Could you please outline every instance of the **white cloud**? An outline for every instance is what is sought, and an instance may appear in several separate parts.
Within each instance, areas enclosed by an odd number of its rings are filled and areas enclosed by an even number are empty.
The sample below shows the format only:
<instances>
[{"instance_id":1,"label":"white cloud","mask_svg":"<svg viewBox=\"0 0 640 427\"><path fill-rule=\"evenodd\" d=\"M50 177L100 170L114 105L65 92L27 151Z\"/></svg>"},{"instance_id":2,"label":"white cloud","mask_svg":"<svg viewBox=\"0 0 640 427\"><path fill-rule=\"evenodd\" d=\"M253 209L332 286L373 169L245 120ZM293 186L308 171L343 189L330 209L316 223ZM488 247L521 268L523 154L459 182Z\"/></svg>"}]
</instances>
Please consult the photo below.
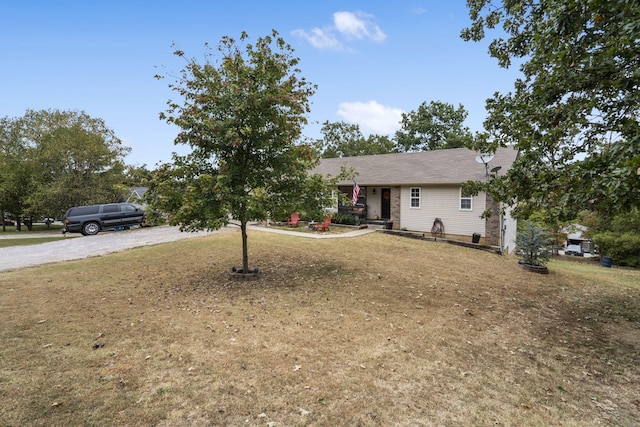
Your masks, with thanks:
<instances>
[{"instance_id":1,"label":"white cloud","mask_svg":"<svg viewBox=\"0 0 640 427\"><path fill-rule=\"evenodd\" d=\"M360 12L347 12L341 11L333 13L333 26L327 26L322 28L314 27L309 31L301 29L294 30L292 34L305 39L313 46L320 49L325 49L340 50L345 48L344 44L339 38L340 36L347 39L368 40L378 43L383 42L387 36L372 20L374 16Z\"/></svg>"},{"instance_id":2,"label":"white cloud","mask_svg":"<svg viewBox=\"0 0 640 427\"><path fill-rule=\"evenodd\" d=\"M391 135L401 128L401 122L403 110L389 106L383 105L375 101L367 102L346 102L340 103L337 113L342 119L349 123L357 124L363 133L373 133L383 135Z\"/></svg>"},{"instance_id":3,"label":"white cloud","mask_svg":"<svg viewBox=\"0 0 640 427\"><path fill-rule=\"evenodd\" d=\"M368 39L377 42L383 42L386 38L386 34L376 25L371 21L372 15L365 14L361 12L335 12L333 15L334 24L337 31L346 36L361 39Z\"/></svg>"},{"instance_id":4,"label":"white cloud","mask_svg":"<svg viewBox=\"0 0 640 427\"><path fill-rule=\"evenodd\" d=\"M329 49L338 50L342 48L342 43L334 36L332 28L327 29L314 28L309 32L300 29L292 31L293 35L305 38L313 46L320 49Z\"/></svg>"}]
</instances>

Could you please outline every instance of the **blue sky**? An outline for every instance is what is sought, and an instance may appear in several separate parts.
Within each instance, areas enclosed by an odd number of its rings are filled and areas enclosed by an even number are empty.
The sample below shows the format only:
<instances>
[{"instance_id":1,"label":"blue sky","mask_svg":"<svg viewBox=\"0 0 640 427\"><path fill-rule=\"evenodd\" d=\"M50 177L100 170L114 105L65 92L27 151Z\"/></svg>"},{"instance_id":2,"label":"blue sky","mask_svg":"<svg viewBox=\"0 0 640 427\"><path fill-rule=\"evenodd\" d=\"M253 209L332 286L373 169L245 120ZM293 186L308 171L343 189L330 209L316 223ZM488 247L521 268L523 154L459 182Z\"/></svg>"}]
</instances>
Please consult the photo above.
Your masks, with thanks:
<instances>
[{"instance_id":1,"label":"blue sky","mask_svg":"<svg viewBox=\"0 0 640 427\"><path fill-rule=\"evenodd\" d=\"M205 41L215 47L223 35L237 37L245 30L253 40L276 29L295 50L304 77L319 88L311 100L310 124L305 131L306 136L319 139L323 121L357 123L365 135L372 133L391 135L399 128L400 113L416 110L422 102L441 101L456 105L461 104L470 112L466 124L473 131L482 130L485 100L497 91L506 92L512 89L518 70L503 70L487 53L487 43L464 42L459 36L460 30L470 24L464 0L356 1L253 0L211 1L184 0L164 1L109 0L104 2L55 0L22 0L3 3L0 14L0 95L0 117L20 117L29 109L82 110L94 117L102 118L132 152L126 159L127 164L154 166L159 162L171 161L171 152L186 153L186 148L172 144L178 129L158 120L168 100L177 98L167 87L167 81L153 79L160 70L178 72L182 65L172 54L172 43L192 57L203 57Z\"/></svg>"}]
</instances>

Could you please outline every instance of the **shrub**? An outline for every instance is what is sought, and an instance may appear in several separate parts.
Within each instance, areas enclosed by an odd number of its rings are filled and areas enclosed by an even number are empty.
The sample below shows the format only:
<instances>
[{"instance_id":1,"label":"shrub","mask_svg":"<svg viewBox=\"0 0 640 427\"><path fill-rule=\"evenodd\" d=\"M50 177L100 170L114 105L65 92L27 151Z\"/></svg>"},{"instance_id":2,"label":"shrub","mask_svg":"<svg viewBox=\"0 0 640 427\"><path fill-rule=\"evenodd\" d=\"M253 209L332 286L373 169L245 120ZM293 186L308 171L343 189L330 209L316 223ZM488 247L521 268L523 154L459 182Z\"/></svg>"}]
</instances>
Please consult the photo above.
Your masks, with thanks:
<instances>
[{"instance_id":1,"label":"shrub","mask_svg":"<svg viewBox=\"0 0 640 427\"><path fill-rule=\"evenodd\" d=\"M522 223L516 237L516 253L522 263L537 266L543 265L548 262L551 251L552 240L544 227L538 226L531 222L527 221Z\"/></svg>"},{"instance_id":2,"label":"shrub","mask_svg":"<svg viewBox=\"0 0 640 427\"><path fill-rule=\"evenodd\" d=\"M640 267L640 235L636 232L615 232L609 231L607 232L598 233L593 236L593 240L602 255L608 256L612 257L616 265L636 267Z\"/></svg>"},{"instance_id":3,"label":"shrub","mask_svg":"<svg viewBox=\"0 0 640 427\"><path fill-rule=\"evenodd\" d=\"M614 216L600 216L585 214L582 222L589 227L589 232L593 241L602 255L612 257L616 265L636 267L640 267L640 209L633 208L628 210L621 212Z\"/></svg>"},{"instance_id":4,"label":"shrub","mask_svg":"<svg viewBox=\"0 0 640 427\"><path fill-rule=\"evenodd\" d=\"M166 215L158 212L157 210L149 210L145 211L145 225L150 226L154 226L163 225L169 222L168 221Z\"/></svg>"},{"instance_id":5,"label":"shrub","mask_svg":"<svg viewBox=\"0 0 640 427\"><path fill-rule=\"evenodd\" d=\"M356 225L358 221L358 217L355 215L349 214L337 213L332 217L332 221L336 224L352 225Z\"/></svg>"}]
</instances>

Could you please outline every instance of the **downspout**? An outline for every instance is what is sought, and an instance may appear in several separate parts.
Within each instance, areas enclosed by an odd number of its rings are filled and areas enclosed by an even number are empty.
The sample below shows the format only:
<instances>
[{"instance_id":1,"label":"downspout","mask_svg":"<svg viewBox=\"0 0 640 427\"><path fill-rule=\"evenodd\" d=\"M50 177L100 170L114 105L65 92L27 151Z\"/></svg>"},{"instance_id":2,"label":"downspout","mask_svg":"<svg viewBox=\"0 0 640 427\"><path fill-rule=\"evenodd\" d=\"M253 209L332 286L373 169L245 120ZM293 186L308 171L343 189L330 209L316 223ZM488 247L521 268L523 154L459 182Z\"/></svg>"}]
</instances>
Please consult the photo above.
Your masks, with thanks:
<instances>
[{"instance_id":1,"label":"downspout","mask_svg":"<svg viewBox=\"0 0 640 427\"><path fill-rule=\"evenodd\" d=\"M505 235L506 231L505 216L504 212L501 206L500 223L500 254L504 256L504 251Z\"/></svg>"}]
</instances>

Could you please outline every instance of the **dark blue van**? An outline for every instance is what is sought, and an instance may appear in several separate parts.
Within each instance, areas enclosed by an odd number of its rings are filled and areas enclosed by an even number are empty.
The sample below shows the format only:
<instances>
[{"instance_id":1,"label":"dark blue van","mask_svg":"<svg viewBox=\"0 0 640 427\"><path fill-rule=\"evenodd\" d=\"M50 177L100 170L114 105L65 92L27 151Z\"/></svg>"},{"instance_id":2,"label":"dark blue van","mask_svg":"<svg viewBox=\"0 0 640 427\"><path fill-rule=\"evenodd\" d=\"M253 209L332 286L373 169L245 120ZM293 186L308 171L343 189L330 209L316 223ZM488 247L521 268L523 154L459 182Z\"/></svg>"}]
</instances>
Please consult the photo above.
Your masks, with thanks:
<instances>
[{"instance_id":1,"label":"dark blue van","mask_svg":"<svg viewBox=\"0 0 640 427\"><path fill-rule=\"evenodd\" d=\"M129 228L132 226L139 226L143 224L145 219L145 213L143 209L131 203L114 203L110 204L105 204L73 207L67 211L63 220L65 227L62 233L71 232L79 232L85 235L94 235L101 231Z\"/></svg>"}]
</instances>

